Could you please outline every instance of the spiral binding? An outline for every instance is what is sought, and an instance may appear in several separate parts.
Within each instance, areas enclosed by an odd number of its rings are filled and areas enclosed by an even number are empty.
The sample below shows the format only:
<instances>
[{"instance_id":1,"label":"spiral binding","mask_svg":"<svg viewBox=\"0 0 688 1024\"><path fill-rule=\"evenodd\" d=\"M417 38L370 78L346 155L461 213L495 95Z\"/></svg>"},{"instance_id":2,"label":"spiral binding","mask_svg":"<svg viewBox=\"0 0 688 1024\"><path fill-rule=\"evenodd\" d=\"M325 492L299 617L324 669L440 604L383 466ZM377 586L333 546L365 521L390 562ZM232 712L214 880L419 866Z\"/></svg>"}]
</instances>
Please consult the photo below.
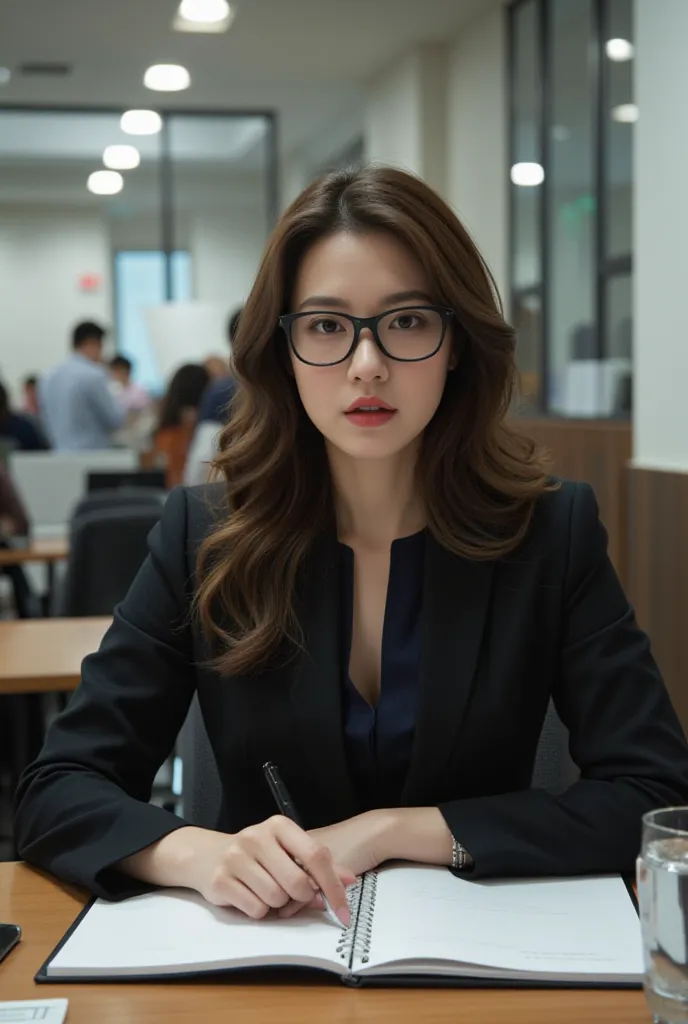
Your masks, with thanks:
<instances>
[{"instance_id":1,"label":"spiral binding","mask_svg":"<svg viewBox=\"0 0 688 1024\"><path fill-rule=\"evenodd\" d=\"M337 952L341 959L350 961L348 966L352 969L355 959L366 964L369 960L371 948L378 878L376 871L369 871L347 893L352 922L349 928L342 930L337 948Z\"/></svg>"}]
</instances>

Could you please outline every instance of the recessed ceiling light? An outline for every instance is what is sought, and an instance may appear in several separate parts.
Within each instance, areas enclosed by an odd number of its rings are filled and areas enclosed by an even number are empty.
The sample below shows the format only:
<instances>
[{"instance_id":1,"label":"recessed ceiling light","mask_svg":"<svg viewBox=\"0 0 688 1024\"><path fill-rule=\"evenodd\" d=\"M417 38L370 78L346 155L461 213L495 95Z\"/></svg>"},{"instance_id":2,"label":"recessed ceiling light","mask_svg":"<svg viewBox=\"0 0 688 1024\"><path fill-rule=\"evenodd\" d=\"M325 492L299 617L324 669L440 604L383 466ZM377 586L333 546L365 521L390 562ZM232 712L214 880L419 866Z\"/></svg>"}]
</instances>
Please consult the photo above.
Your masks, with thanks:
<instances>
[{"instance_id":1,"label":"recessed ceiling light","mask_svg":"<svg viewBox=\"0 0 688 1024\"><path fill-rule=\"evenodd\" d=\"M151 135L159 133L162 127L162 120L160 116L157 112L151 110L137 109L133 109L123 113L120 123L121 130L127 134L136 135Z\"/></svg>"},{"instance_id":2,"label":"recessed ceiling light","mask_svg":"<svg viewBox=\"0 0 688 1024\"><path fill-rule=\"evenodd\" d=\"M158 64L148 68L144 76L144 85L151 90L168 92L181 91L189 87L191 81L189 71L181 65L167 64Z\"/></svg>"},{"instance_id":3,"label":"recessed ceiling light","mask_svg":"<svg viewBox=\"0 0 688 1024\"><path fill-rule=\"evenodd\" d=\"M0 65L0 87L8 84L11 78L11 72L9 68Z\"/></svg>"},{"instance_id":4,"label":"recessed ceiling light","mask_svg":"<svg viewBox=\"0 0 688 1024\"><path fill-rule=\"evenodd\" d=\"M178 31L193 32L225 32L230 26L236 14L236 8L225 0L182 0L180 6L173 22L173 28Z\"/></svg>"},{"instance_id":5,"label":"recessed ceiling light","mask_svg":"<svg viewBox=\"0 0 688 1024\"><path fill-rule=\"evenodd\" d=\"M634 123L638 120L639 114L639 110L638 105L631 103L616 105L611 112L613 120L619 123Z\"/></svg>"},{"instance_id":6,"label":"recessed ceiling light","mask_svg":"<svg viewBox=\"0 0 688 1024\"><path fill-rule=\"evenodd\" d=\"M121 174L116 171L110 170L101 170L92 173L88 178L87 185L89 191L97 195L113 195L119 193L122 189L124 185L124 180Z\"/></svg>"},{"instance_id":7,"label":"recessed ceiling light","mask_svg":"<svg viewBox=\"0 0 688 1024\"><path fill-rule=\"evenodd\" d=\"M139 166L141 158L138 149L131 145L110 145L104 150L103 157L103 162L106 167L115 170L126 170L133 169Z\"/></svg>"},{"instance_id":8,"label":"recessed ceiling light","mask_svg":"<svg viewBox=\"0 0 688 1024\"><path fill-rule=\"evenodd\" d=\"M605 47L608 58L613 61L618 62L624 62L632 59L634 55L634 46L630 41L622 38L614 38L607 41Z\"/></svg>"},{"instance_id":9,"label":"recessed ceiling light","mask_svg":"<svg viewBox=\"0 0 688 1024\"><path fill-rule=\"evenodd\" d=\"M536 186L541 184L544 179L544 168L539 163L531 162L522 162L514 164L511 168L510 175L511 180L515 185L522 186Z\"/></svg>"}]
</instances>

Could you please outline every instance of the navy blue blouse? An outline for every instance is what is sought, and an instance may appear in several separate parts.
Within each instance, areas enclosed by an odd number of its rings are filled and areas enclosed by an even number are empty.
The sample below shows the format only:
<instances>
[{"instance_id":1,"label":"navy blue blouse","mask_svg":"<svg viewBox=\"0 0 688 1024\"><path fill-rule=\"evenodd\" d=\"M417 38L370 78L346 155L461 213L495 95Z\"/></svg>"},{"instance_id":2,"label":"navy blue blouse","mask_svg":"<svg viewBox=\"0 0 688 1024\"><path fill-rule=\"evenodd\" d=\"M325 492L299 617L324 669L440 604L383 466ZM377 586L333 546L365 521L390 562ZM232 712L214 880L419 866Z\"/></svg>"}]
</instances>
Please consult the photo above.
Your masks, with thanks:
<instances>
[{"instance_id":1,"label":"navy blue blouse","mask_svg":"<svg viewBox=\"0 0 688 1024\"><path fill-rule=\"evenodd\" d=\"M341 566L343 635L342 650L344 654L342 677L345 744L349 768L362 810L387 806L398 806L409 766L415 729L419 686L420 628L425 550L425 531L395 540L391 545L390 569L383 628L381 654L381 689L377 705L373 708L358 691L350 679L349 668L353 612L354 552L348 546L341 544Z\"/></svg>"}]
</instances>

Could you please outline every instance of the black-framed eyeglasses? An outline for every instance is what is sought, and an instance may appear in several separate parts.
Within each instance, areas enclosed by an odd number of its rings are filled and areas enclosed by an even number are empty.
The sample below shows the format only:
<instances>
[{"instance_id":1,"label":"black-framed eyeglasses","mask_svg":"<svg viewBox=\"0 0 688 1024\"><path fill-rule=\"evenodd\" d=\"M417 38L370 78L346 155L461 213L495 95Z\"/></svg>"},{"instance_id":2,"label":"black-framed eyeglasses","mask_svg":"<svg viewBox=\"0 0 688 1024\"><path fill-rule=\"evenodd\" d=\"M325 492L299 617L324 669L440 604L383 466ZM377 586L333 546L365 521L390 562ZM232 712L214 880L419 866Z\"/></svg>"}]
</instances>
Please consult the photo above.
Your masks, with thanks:
<instances>
[{"instance_id":1,"label":"black-framed eyeglasses","mask_svg":"<svg viewBox=\"0 0 688 1024\"><path fill-rule=\"evenodd\" d=\"M454 316L454 311L445 307L429 305L399 307L371 317L358 317L339 312L319 310L285 314L278 318L279 326L284 330L291 348L297 358L304 363L315 366L330 366L346 361L356 349L363 328L369 328L377 347L391 359L404 362L418 362L433 357L442 346L450 322Z\"/></svg>"}]
</instances>

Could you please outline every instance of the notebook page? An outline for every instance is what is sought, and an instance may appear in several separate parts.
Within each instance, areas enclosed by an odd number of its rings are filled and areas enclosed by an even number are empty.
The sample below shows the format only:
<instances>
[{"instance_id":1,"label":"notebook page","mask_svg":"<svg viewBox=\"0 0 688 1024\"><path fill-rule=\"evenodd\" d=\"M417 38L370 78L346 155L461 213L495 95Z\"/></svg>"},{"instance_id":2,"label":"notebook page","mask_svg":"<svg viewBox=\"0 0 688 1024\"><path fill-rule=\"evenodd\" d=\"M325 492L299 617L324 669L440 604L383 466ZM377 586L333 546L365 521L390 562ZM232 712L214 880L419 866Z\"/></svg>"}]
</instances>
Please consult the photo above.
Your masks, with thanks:
<instances>
[{"instance_id":1,"label":"notebook page","mask_svg":"<svg viewBox=\"0 0 688 1024\"><path fill-rule=\"evenodd\" d=\"M238 911L209 904L197 893L184 889L169 889L137 896L116 904L97 900L47 968L49 977L166 974L241 966L292 964L323 967L344 974L349 966L343 964L336 952L341 931L326 919L322 912L307 910L285 921L274 916L255 922Z\"/></svg>"},{"instance_id":2,"label":"notebook page","mask_svg":"<svg viewBox=\"0 0 688 1024\"><path fill-rule=\"evenodd\" d=\"M639 920L622 880L616 877L473 883L456 878L446 868L417 865L392 865L379 871L372 938L366 966L358 960L353 969L362 973L396 960L445 960L516 972L564 977L568 975L614 976L643 975Z\"/></svg>"}]
</instances>

